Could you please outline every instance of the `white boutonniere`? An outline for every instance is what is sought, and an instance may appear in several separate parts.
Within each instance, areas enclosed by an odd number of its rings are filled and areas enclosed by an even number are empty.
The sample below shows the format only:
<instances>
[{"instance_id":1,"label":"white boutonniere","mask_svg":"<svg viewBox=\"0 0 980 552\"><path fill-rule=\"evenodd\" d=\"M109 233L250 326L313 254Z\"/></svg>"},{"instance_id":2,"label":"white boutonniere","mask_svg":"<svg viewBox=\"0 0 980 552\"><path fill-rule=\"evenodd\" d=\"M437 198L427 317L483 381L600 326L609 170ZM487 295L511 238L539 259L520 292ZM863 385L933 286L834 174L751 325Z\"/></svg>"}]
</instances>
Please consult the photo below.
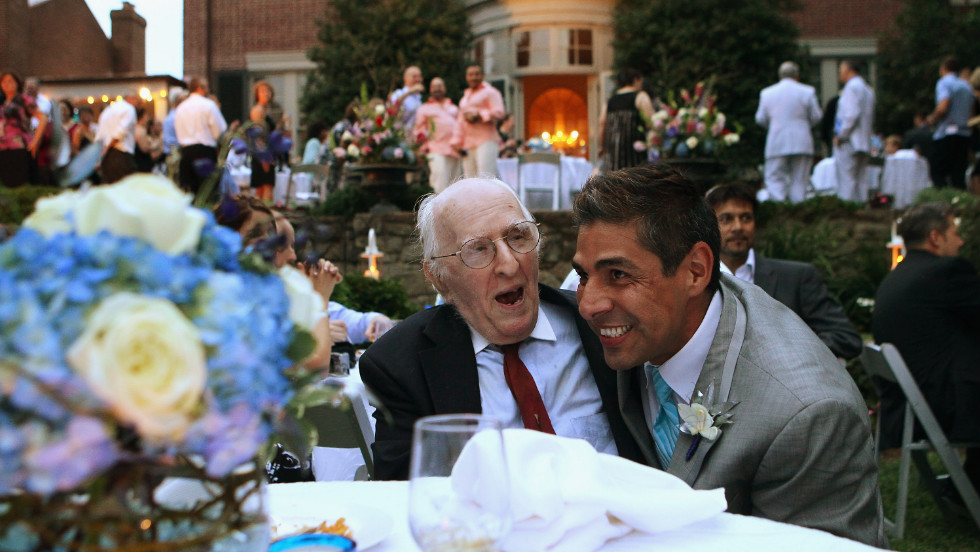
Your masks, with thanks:
<instances>
[{"instance_id":1,"label":"white boutonniere","mask_svg":"<svg viewBox=\"0 0 980 552\"><path fill-rule=\"evenodd\" d=\"M713 401L716 384L713 380L705 391L696 391L695 400L689 405L679 404L677 407L679 416L682 422L679 426L680 431L693 435L694 439L685 456L685 460L689 461L696 451L703 438L713 442L721 436L722 426L733 423L731 410L737 405L738 401L727 401L715 405Z\"/></svg>"}]
</instances>

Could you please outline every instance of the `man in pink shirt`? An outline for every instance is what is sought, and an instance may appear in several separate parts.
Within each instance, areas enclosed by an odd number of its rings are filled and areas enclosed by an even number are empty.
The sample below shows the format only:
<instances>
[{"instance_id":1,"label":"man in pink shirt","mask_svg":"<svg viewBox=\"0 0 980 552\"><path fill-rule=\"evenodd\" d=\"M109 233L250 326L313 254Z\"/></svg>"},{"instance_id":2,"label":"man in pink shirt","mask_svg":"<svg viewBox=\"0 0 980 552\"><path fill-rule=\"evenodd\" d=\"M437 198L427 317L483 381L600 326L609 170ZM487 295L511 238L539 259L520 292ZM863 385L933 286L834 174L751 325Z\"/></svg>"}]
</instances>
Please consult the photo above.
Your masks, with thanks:
<instances>
[{"instance_id":1,"label":"man in pink shirt","mask_svg":"<svg viewBox=\"0 0 980 552\"><path fill-rule=\"evenodd\" d=\"M480 175L497 175L498 134L496 128L496 122L505 116L503 99L499 91L484 81L484 73L480 66L474 65L467 68L466 79L469 86L460 102L457 120L457 129L452 142L453 146L464 151L463 170L466 177L471 178Z\"/></svg>"},{"instance_id":2,"label":"man in pink shirt","mask_svg":"<svg viewBox=\"0 0 980 552\"><path fill-rule=\"evenodd\" d=\"M413 136L425 135L425 141L421 148L421 152L427 154L428 163L430 172L429 181L436 193L443 191L459 174L459 153L450 145L457 128L456 120L459 110L446 95L446 89L443 79L436 77L430 81L430 98L416 110Z\"/></svg>"}]
</instances>

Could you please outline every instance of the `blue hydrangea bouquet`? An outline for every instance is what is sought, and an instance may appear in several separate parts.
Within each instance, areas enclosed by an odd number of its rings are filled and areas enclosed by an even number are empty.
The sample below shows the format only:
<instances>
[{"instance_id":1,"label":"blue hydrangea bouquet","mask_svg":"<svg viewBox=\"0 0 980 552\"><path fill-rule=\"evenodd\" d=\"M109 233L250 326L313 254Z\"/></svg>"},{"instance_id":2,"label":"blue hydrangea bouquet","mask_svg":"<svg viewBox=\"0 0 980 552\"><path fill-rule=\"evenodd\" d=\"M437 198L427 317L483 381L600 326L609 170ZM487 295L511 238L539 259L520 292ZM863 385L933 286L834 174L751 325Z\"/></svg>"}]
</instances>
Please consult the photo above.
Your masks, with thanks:
<instances>
[{"instance_id":1,"label":"blue hydrangea bouquet","mask_svg":"<svg viewBox=\"0 0 980 552\"><path fill-rule=\"evenodd\" d=\"M139 174L114 185L42 199L17 233L0 246L0 541L22 550L209 550L217 542L236 542L253 527L259 528L260 550L269 544L262 509L243 505L261 501L262 455L278 424L287 417L287 405L314 376L295 366L313 350L316 295L302 275L281 274L242 252L239 234L217 225L209 212L197 208L166 178ZM207 500L191 507L165 503L155 494L163 481L174 476L201 482Z\"/></svg>"}]
</instances>

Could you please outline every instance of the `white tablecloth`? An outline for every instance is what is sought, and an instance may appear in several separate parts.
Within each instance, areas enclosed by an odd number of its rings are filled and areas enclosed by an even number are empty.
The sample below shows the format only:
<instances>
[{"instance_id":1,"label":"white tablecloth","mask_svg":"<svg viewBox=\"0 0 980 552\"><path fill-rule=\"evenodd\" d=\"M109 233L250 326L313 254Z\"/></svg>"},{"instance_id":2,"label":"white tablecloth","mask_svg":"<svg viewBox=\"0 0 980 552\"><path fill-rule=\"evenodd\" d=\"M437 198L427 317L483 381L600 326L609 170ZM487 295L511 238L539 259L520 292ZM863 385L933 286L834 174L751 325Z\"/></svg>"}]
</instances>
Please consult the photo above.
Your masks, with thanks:
<instances>
[{"instance_id":1,"label":"white tablecloth","mask_svg":"<svg viewBox=\"0 0 980 552\"><path fill-rule=\"evenodd\" d=\"M824 532L752 517L722 513L696 525L653 535L634 532L606 544L601 550L605 552L648 551L653 550L686 552L723 550L727 552L776 550L791 549L795 552L864 551L877 549L856 542L834 536ZM354 512L361 505L386 512L391 518L390 534L380 543L367 549L373 552L419 551L411 535L407 518L408 482L331 482L327 483L302 483L269 485L269 514L273 519L286 520L291 516L316 518L318 509L334 512L346 505Z\"/></svg>"},{"instance_id":2,"label":"white tablecloth","mask_svg":"<svg viewBox=\"0 0 980 552\"><path fill-rule=\"evenodd\" d=\"M276 179L273 194L273 201L276 203L285 203L286 195L290 179L290 172L287 170L276 173ZM230 174L240 189L246 189L250 186L251 170L248 166L241 166L239 167L229 167ZM299 190L309 193L309 180L306 180L306 189ZM298 191L294 188L294 197Z\"/></svg>"},{"instance_id":3,"label":"white tablecloth","mask_svg":"<svg viewBox=\"0 0 980 552\"><path fill-rule=\"evenodd\" d=\"M559 205L561 209L571 209L571 193L580 190L593 171L593 166L587 159L571 156L561 156L561 194ZM525 181L536 182L553 182L555 168L551 165L541 163L525 164L522 170ZM501 180L511 185L516 192L518 188L517 168L518 158L498 159L497 166Z\"/></svg>"},{"instance_id":4,"label":"white tablecloth","mask_svg":"<svg viewBox=\"0 0 980 552\"><path fill-rule=\"evenodd\" d=\"M902 150L886 159L881 178L881 193L894 196L893 208L904 208L910 206L918 192L932 185L929 173L929 165L925 159L916 155L914 151L909 154Z\"/></svg>"},{"instance_id":5,"label":"white tablecloth","mask_svg":"<svg viewBox=\"0 0 980 552\"><path fill-rule=\"evenodd\" d=\"M838 191L838 187L835 162L833 157L825 158L815 165L810 179L815 195L836 195ZM867 195L868 190L878 190L880 186L880 179L882 175L882 168L874 165L868 165L866 172L867 180L865 186L858 192Z\"/></svg>"}]
</instances>

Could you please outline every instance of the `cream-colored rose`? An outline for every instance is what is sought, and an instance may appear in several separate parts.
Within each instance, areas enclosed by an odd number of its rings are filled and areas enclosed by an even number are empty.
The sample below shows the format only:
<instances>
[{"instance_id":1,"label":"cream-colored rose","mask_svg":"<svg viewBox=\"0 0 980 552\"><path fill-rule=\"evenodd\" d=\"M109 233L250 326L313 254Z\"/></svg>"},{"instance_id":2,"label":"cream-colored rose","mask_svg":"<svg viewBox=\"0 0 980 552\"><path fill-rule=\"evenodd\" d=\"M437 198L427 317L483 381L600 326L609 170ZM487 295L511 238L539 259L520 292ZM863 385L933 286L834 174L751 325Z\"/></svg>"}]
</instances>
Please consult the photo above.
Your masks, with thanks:
<instances>
[{"instance_id":1,"label":"cream-colored rose","mask_svg":"<svg viewBox=\"0 0 980 552\"><path fill-rule=\"evenodd\" d=\"M127 177L115 185L94 188L81 195L74 209L77 230L80 235L92 235L104 230L117 235L130 236L144 240L158 249L171 254L179 254L191 251L197 246L205 220L204 212L190 206L191 197L183 193L166 177L147 174L138 174Z\"/></svg>"},{"instance_id":2,"label":"cream-colored rose","mask_svg":"<svg viewBox=\"0 0 980 552\"><path fill-rule=\"evenodd\" d=\"M34 229L49 238L56 234L67 233L71 231L72 227L67 216L74 208L78 201L79 194L74 191L66 191L56 196L41 198L36 203L34 212L24 220L23 225L28 228Z\"/></svg>"},{"instance_id":3,"label":"cream-colored rose","mask_svg":"<svg viewBox=\"0 0 980 552\"><path fill-rule=\"evenodd\" d=\"M724 136L724 141L726 145L733 145L738 143L740 139L739 135L735 133L731 133Z\"/></svg>"},{"instance_id":4,"label":"cream-colored rose","mask_svg":"<svg viewBox=\"0 0 980 552\"><path fill-rule=\"evenodd\" d=\"M350 144L347 149L347 153L348 157L354 158L358 158L360 155L360 151L356 144Z\"/></svg>"},{"instance_id":5,"label":"cream-colored rose","mask_svg":"<svg viewBox=\"0 0 980 552\"><path fill-rule=\"evenodd\" d=\"M290 306L289 314L293 323L312 333L318 321L323 317L326 310L321 296L315 291L309 278L297 269L287 265L279 269L279 274L284 283L287 296L289 298Z\"/></svg>"},{"instance_id":6,"label":"cream-colored rose","mask_svg":"<svg viewBox=\"0 0 980 552\"><path fill-rule=\"evenodd\" d=\"M122 421L133 425L144 439L153 443L178 443L194 419L201 403L207 376L205 349L197 329L171 301L122 291L103 300L88 318L84 332L69 348L67 358L69 365L82 376L94 393L108 404L114 414Z\"/></svg>"},{"instance_id":7,"label":"cream-colored rose","mask_svg":"<svg viewBox=\"0 0 980 552\"><path fill-rule=\"evenodd\" d=\"M696 148L699 142L697 138L693 136L690 136L685 142L688 147L688 148L692 149Z\"/></svg>"}]
</instances>

